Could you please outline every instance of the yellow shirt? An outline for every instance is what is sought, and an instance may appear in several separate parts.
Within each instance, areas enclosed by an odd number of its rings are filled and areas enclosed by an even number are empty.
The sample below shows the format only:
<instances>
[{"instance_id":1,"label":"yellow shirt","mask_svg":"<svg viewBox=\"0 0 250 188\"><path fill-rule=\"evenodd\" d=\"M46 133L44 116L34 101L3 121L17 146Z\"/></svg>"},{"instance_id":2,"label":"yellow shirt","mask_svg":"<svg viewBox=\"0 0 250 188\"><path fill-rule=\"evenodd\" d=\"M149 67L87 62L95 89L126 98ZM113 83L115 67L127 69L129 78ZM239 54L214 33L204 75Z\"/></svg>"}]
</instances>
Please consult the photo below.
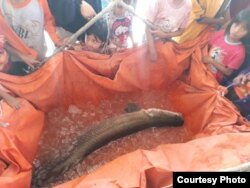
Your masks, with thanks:
<instances>
[{"instance_id":1,"label":"yellow shirt","mask_svg":"<svg viewBox=\"0 0 250 188\"><path fill-rule=\"evenodd\" d=\"M184 32L181 36L175 37L172 39L179 43L182 43L186 41L195 39L207 26L207 24L200 24L196 22L196 19L203 17L214 17L217 13L222 5L224 1L225 0L192 0L192 10L189 21L188 20L188 25Z\"/></svg>"}]
</instances>

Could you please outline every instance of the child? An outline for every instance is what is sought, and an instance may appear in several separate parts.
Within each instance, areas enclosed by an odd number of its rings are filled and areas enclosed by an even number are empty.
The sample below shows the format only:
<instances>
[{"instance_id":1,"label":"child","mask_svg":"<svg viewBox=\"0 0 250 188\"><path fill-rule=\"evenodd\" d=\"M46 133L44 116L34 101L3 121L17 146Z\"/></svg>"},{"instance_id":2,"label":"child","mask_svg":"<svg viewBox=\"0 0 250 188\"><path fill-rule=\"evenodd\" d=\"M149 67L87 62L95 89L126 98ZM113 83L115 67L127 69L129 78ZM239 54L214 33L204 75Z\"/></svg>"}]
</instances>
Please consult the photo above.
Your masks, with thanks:
<instances>
[{"instance_id":1,"label":"child","mask_svg":"<svg viewBox=\"0 0 250 188\"><path fill-rule=\"evenodd\" d=\"M250 9L245 9L240 12L230 23L225 30L221 30L215 33L209 42L210 48L209 55L204 57L203 58L203 62L207 64L209 69L214 75L218 82L222 82L223 78L229 76L236 70L241 66L245 58L245 48L242 42L249 33L250 29Z\"/></svg>"},{"instance_id":2,"label":"child","mask_svg":"<svg viewBox=\"0 0 250 188\"><path fill-rule=\"evenodd\" d=\"M233 83L235 87L230 87L228 90L228 94L225 96L228 98L237 106L243 116L247 117L247 118L250 122L250 107L249 109L250 103L250 66L248 66L245 70L240 73L233 81Z\"/></svg>"},{"instance_id":3,"label":"child","mask_svg":"<svg viewBox=\"0 0 250 188\"><path fill-rule=\"evenodd\" d=\"M184 32L179 36L173 38L173 40L177 42L178 43L184 43L184 42L193 40L199 36L202 32L204 30L209 26L215 26L221 25L227 22L228 20L228 15L229 11L227 7L230 0L192 0L192 9L190 17L188 22L188 26L186 27Z\"/></svg>"},{"instance_id":4,"label":"child","mask_svg":"<svg viewBox=\"0 0 250 188\"><path fill-rule=\"evenodd\" d=\"M38 1L39 0L14 0L8 1L4 0L0 0L0 7L1 15L8 24L16 34L22 41L27 46L32 49L36 51L38 55L37 60L43 60L46 55L47 49L44 32L45 26L54 42L58 42L60 40L56 33L55 27L52 26L53 18L48 9L47 2L42 0ZM11 59L13 57L11 53ZM29 59L25 60L29 62ZM4 35L7 36L7 34Z\"/></svg>"},{"instance_id":5,"label":"child","mask_svg":"<svg viewBox=\"0 0 250 188\"><path fill-rule=\"evenodd\" d=\"M108 28L107 23L105 19L100 19L96 21L85 33L84 40L83 38L81 42L80 40L80 44L75 44L73 47L74 50L80 50L91 51L99 53L108 53L106 48L108 44Z\"/></svg>"},{"instance_id":6,"label":"child","mask_svg":"<svg viewBox=\"0 0 250 188\"><path fill-rule=\"evenodd\" d=\"M166 39L170 40L173 37L181 35L183 33L184 29L187 25L187 22L192 8L192 4L191 0L152 0L150 4L149 8L146 14L147 19L157 27L156 29L146 28L146 35L148 42L148 47L150 58L153 62L157 60L157 55L154 42L154 37L156 37L162 39Z\"/></svg>"},{"instance_id":7,"label":"child","mask_svg":"<svg viewBox=\"0 0 250 188\"><path fill-rule=\"evenodd\" d=\"M132 44L134 44L134 40L132 34L132 21L133 15L122 6L118 5L115 5L112 10L108 13L107 17L109 30L110 34L110 48L114 51L118 51L124 49L128 47L128 38L130 38L132 42ZM131 0L123 0L123 2L129 5L131 4Z\"/></svg>"},{"instance_id":8,"label":"child","mask_svg":"<svg viewBox=\"0 0 250 188\"><path fill-rule=\"evenodd\" d=\"M230 8L230 17L232 18L237 15L240 11L246 8L250 7L250 1L248 0L231 0L229 10Z\"/></svg>"},{"instance_id":9,"label":"child","mask_svg":"<svg viewBox=\"0 0 250 188\"><path fill-rule=\"evenodd\" d=\"M55 20L55 23L57 27L57 31L58 35L62 38L70 37L72 34L76 32L83 26L93 17L96 15L96 11L99 11L98 4L99 4L98 0L86 0L88 1L80 0L47 0L48 2L49 8Z\"/></svg>"},{"instance_id":10,"label":"child","mask_svg":"<svg viewBox=\"0 0 250 188\"><path fill-rule=\"evenodd\" d=\"M206 13L208 10L206 9L210 9L212 8L214 4L212 3L210 4L206 1L202 3L201 1L197 1L197 2L202 10L203 14L200 14L195 20L198 24L202 24L209 25L214 27L214 29L218 30L230 20L230 12L229 8L231 0L224 0L222 4L217 8L219 8L217 13L213 16L207 16ZM219 1L217 5L221 3ZM216 9L216 8L217 7L213 8ZM198 10L193 10L196 11Z\"/></svg>"},{"instance_id":11,"label":"child","mask_svg":"<svg viewBox=\"0 0 250 188\"><path fill-rule=\"evenodd\" d=\"M4 48L5 43L5 39L3 35L0 35L0 72L4 72L8 70L8 60L9 58L7 53ZM0 86L0 97L5 101L13 108L18 109L20 108L20 104L19 103L16 99L16 98L9 94L5 89Z\"/></svg>"},{"instance_id":12,"label":"child","mask_svg":"<svg viewBox=\"0 0 250 188\"><path fill-rule=\"evenodd\" d=\"M4 48L5 42L5 37L2 35L0 35L0 71L2 72L6 72L8 69L9 64L8 66L9 57L8 54Z\"/></svg>"}]
</instances>

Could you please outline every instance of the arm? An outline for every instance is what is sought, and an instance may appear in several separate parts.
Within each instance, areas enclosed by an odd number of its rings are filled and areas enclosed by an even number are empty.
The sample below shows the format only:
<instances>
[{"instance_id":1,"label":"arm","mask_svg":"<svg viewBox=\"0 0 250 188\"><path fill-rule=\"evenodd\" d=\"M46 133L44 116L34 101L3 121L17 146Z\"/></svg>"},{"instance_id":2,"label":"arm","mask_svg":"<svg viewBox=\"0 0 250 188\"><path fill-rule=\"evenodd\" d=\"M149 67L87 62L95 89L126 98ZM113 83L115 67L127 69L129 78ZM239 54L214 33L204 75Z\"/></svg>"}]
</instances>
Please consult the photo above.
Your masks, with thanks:
<instances>
[{"instance_id":1,"label":"arm","mask_svg":"<svg viewBox=\"0 0 250 188\"><path fill-rule=\"evenodd\" d=\"M146 36L148 43L148 49L151 61L156 61L158 57L157 54L154 41L153 34L151 32L151 28L147 26L146 27L146 31L145 29ZM159 11L159 1L155 0L151 0L150 5L146 11L145 17L149 22L154 23L156 17Z\"/></svg>"},{"instance_id":2,"label":"arm","mask_svg":"<svg viewBox=\"0 0 250 188\"><path fill-rule=\"evenodd\" d=\"M229 24L231 19L232 19L230 15L230 9L228 8L224 16L225 22L223 26L225 28L226 28L228 24Z\"/></svg>"},{"instance_id":3,"label":"arm","mask_svg":"<svg viewBox=\"0 0 250 188\"><path fill-rule=\"evenodd\" d=\"M5 48L10 55L11 57L12 55L16 57L28 65L32 67L34 67L34 63L35 64L41 63L32 56L30 55L25 55L17 50L7 43L5 44Z\"/></svg>"},{"instance_id":4,"label":"arm","mask_svg":"<svg viewBox=\"0 0 250 188\"><path fill-rule=\"evenodd\" d=\"M40 4L43 9L44 13L44 25L45 29L49 34L51 38L55 44L59 42L60 40L60 39L57 34L56 31L56 26L54 18L50 11L47 0L39 0Z\"/></svg>"},{"instance_id":5,"label":"arm","mask_svg":"<svg viewBox=\"0 0 250 188\"><path fill-rule=\"evenodd\" d=\"M215 67L225 75L228 76L230 76L234 70L226 67L220 62L216 61L210 57L208 56L204 56L206 57L202 57L204 58L202 59L204 63L211 64L215 66Z\"/></svg>"},{"instance_id":6,"label":"arm","mask_svg":"<svg viewBox=\"0 0 250 188\"><path fill-rule=\"evenodd\" d=\"M96 14L95 10L93 8L90 4L85 1L82 1L82 2L80 6L80 10L81 14L85 19L89 20L95 16Z\"/></svg>"},{"instance_id":7,"label":"arm","mask_svg":"<svg viewBox=\"0 0 250 188\"><path fill-rule=\"evenodd\" d=\"M12 55L17 56L15 57L19 58L27 64L32 67L33 67L32 63L36 63L39 61L37 61L32 57L34 56L29 56L23 55L23 54L12 47L6 42L4 37L0 36L0 43L2 43L1 46L2 44L2 49L0 53L0 63L3 64L7 64L9 61L9 54Z\"/></svg>"},{"instance_id":8,"label":"arm","mask_svg":"<svg viewBox=\"0 0 250 188\"><path fill-rule=\"evenodd\" d=\"M248 78L247 80L247 75L243 74L238 75L235 79L234 77L233 83L236 85L243 85L247 82Z\"/></svg>"},{"instance_id":9,"label":"arm","mask_svg":"<svg viewBox=\"0 0 250 188\"><path fill-rule=\"evenodd\" d=\"M249 66L241 72L237 77L235 77L233 81L235 85L242 85L246 84L247 81L250 81L250 66Z\"/></svg>"},{"instance_id":10,"label":"arm","mask_svg":"<svg viewBox=\"0 0 250 188\"><path fill-rule=\"evenodd\" d=\"M196 20L198 22L196 23L203 24L222 24L226 23L225 19L223 17L219 18L211 18L207 17L203 17L201 18L200 18Z\"/></svg>"},{"instance_id":11,"label":"arm","mask_svg":"<svg viewBox=\"0 0 250 188\"><path fill-rule=\"evenodd\" d=\"M21 106L17 99L11 95L6 92L4 92L4 91L0 89L0 98L1 96L3 100L9 105L13 108L16 109L20 109Z\"/></svg>"},{"instance_id":12,"label":"arm","mask_svg":"<svg viewBox=\"0 0 250 188\"><path fill-rule=\"evenodd\" d=\"M146 28L146 35L148 42L148 48L151 61L156 61L157 59L157 53L155 47L154 39L150 31L149 32L149 28Z\"/></svg>"},{"instance_id":13,"label":"arm","mask_svg":"<svg viewBox=\"0 0 250 188\"><path fill-rule=\"evenodd\" d=\"M179 36L184 32L184 28L181 28L176 31L174 32L164 32L160 29L152 30L150 30L151 34L163 39L169 39L173 37Z\"/></svg>"},{"instance_id":14,"label":"arm","mask_svg":"<svg viewBox=\"0 0 250 188\"><path fill-rule=\"evenodd\" d=\"M230 14L229 9L227 9L224 14L223 17L216 18L206 17L202 17L202 16L196 20L198 22L196 23L203 24L218 24L222 25L227 23L228 21L229 23L230 18Z\"/></svg>"}]
</instances>

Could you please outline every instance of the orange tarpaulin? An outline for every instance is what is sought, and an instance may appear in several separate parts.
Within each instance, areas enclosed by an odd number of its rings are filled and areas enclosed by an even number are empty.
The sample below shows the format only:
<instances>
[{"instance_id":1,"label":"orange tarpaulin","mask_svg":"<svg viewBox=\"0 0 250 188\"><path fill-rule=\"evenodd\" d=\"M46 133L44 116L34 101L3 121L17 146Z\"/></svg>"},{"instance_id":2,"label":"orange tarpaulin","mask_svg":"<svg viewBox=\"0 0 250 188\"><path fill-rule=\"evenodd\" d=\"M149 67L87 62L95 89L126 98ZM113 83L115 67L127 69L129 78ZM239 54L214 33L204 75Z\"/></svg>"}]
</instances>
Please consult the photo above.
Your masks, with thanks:
<instances>
[{"instance_id":1,"label":"orange tarpaulin","mask_svg":"<svg viewBox=\"0 0 250 188\"><path fill-rule=\"evenodd\" d=\"M1 110L0 121L1 124L0 129L0 143L1 147L0 152L0 183L1 187L29 187L30 185L32 169L32 163L34 158L36 154L39 137L43 129L44 121L44 114L36 110L30 103L23 99L19 99L20 103L22 107L20 110L14 110L8 105L2 101L0 103Z\"/></svg>"},{"instance_id":2,"label":"orange tarpaulin","mask_svg":"<svg viewBox=\"0 0 250 188\"><path fill-rule=\"evenodd\" d=\"M109 98L112 92L132 92L142 90L157 89L166 88L181 75L184 70L189 66L190 62L189 58L194 49L205 44L207 38L205 34L204 37L182 46L178 47L171 43L159 43L158 47L160 50L160 57L157 63L153 63L148 59L146 46L136 49L127 50L126 52L114 54L111 58L107 55L103 55L90 52L85 52L69 51L57 54L40 69L31 75L23 77L16 77L7 75L1 77L0 83L16 94L27 99L40 109L45 110L50 109L61 104L74 104L83 103L87 101L92 101L97 102L104 98Z\"/></svg>"},{"instance_id":3,"label":"orange tarpaulin","mask_svg":"<svg viewBox=\"0 0 250 188\"><path fill-rule=\"evenodd\" d=\"M233 134L227 134L211 136L194 140L186 143L178 144L162 145L151 151L139 150L120 157L111 162L99 169L94 173L74 180L58 186L55 188L78 187L84 188L95 187L152 187L157 188L169 185L171 184L172 171L207 171L225 169L249 160L249 146L250 148L249 139L250 141L249 134L244 134L237 133Z\"/></svg>"},{"instance_id":4,"label":"orange tarpaulin","mask_svg":"<svg viewBox=\"0 0 250 188\"><path fill-rule=\"evenodd\" d=\"M28 187L31 179L32 164L37 148L37 144L44 125L43 118L43 113L39 111L47 112L57 106L79 105L90 101L94 104L98 104L104 99L112 100L113 96L126 93L146 92L155 89L166 91L167 95L166 101L178 111L184 114L185 126L191 137L197 138L187 143L179 144L162 145L151 151L139 150L120 157L91 174L61 185L59 187L154 187L159 187L171 183L172 170L213 170L230 167L248 161L250 156L249 133L249 125L240 115L233 104L221 95L223 90L209 72L201 61L202 54L206 53L206 43L210 32L206 32L199 38L181 45L170 43L158 43L157 47L160 59L154 63L150 62L147 51L145 46L115 54L111 57L90 52L81 52L67 51L58 54L37 71L28 76L20 77L0 73L0 84L22 98L23 107L16 112L3 103L3 122L11 122L10 126L0 128L1 133L0 180L1 187Z\"/></svg>"},{"instance_id":5,"label":"orange tarpaulin","mask_svg":"<svg viewBox=\"0 0 250 188\"><path fill-rule=\"evenodd\" d=\"M152 151L139 150L120 157L91 174L74 180L70 182L57 186L57 188L72 187L162 187L171 184L171 171L193 171L197 170L204 171L225 169L248 161L250 156L249 148L250 144L243 144L249 142L249 123L242 118L233 104L220 95L224 90L216 81L201 61L202 54L206 53L206 48L192 48L193 52L189 58L190 66L187 72L182 74L181 79L173 81L173 83L169 82L163 84L170 85L167 89L170 93L167 98L176 109L184 114L185 120L185 125L190 134L196 137L208 137L196 139L187 143L163 145ZM187 50L184 45L174 48L177 56L171 59L171 63L175 64L172 70L177 70L178 65L185 67L185 61L179 61L175 62L176 59L180 59ZM164 49L165 55L171 54L172 47L168 50L167 44L157 49ZM170 74L178 73L178 71L166 71L166 77L171 78ZM182 53L178 54L179 50L183 50Z\"/></svg>"}]
</instances>

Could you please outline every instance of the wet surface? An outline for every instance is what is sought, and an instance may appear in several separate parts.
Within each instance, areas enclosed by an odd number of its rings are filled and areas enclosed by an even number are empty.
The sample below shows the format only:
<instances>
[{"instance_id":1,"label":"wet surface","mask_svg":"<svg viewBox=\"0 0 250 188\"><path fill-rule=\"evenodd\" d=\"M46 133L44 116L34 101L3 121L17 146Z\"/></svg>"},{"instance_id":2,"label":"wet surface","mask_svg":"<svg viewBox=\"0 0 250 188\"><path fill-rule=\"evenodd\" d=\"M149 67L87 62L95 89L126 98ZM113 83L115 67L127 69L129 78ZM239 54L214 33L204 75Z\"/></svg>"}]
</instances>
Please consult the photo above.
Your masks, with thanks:
<instances>
[{"instance_id":1,"label":"wet surface","mask_svg":"<svg viewBox=\"0 0 250 188\"><path fill-rule=\"evenodd\" d=\"M98 105L94 105L90 103L79 106L71 105L66 109L58 108L50 111L47 115L45 128L39 143L39 149L34 164L35 169L43 169L46 173L43 164L47 164L65 154L69 154L77 142L78 137L88 130L89 127L97 124L105 119L124 113L126 110L127 104L135 104L140 107L145 109L150 108L157 108L175 111L166 100L168 94L157 91L153 91L146 94L145 93L114 96L112 100L104 100ZM186 142L189 139L184 127L163 127L161 128L150 128L113 141L101 148L88 155L81 163L64 174L64 176L48 186L60 184L80 176L88 174L95 171L98 168L118 157L124 154L140 149L151 149L156 147L161 144ZM36 187L35 182L33 187Z\"/></svg>"}]
</instances>

